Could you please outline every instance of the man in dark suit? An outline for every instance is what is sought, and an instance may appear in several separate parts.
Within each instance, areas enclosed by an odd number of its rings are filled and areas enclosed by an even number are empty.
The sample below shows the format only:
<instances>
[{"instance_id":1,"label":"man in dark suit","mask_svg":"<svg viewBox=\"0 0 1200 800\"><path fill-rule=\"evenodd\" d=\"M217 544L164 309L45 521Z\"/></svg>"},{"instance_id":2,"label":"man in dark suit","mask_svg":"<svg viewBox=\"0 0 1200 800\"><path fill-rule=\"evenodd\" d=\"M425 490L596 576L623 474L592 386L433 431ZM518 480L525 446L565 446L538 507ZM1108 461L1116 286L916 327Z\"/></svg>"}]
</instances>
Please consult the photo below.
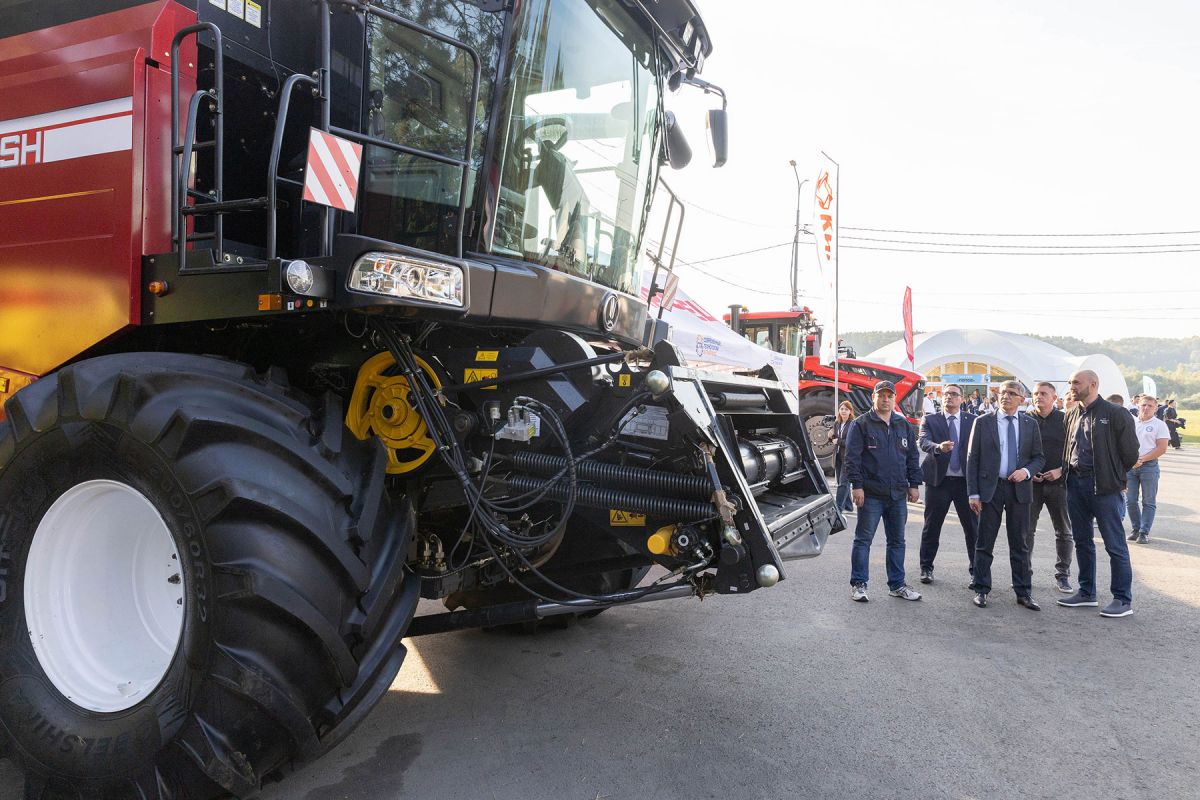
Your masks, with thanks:
<instances>
[{"instance_id":1,"label":"man in dark suit","mask_svg":"<svg viewBox=\"0 0 1200 800\"><path fill-rule=\"evenodd\" d=\"M1027 415L1018 413L1026 393L1018 381L1006 381L1001 385L999 410L975 420L968 448L967 481L970 507L979 515L974 575L975 606L985 608L992 586L991 577L992 553L1002 514L1005 519L1013 586L1019 604L1032 610L1041 608L1031 596L1031 566L1026 541L1032 499L1031 478L1042 471L1044 458L1038 425Z\"/></svg>"},{"instance_id":2,"label":"man in dark suit","mask_svg":"<svg viewBox=\"0 0 1200 800\"><path fill-rule=\"evenodd\" d=\"M965 534L969 565L972 574L976 542L977 518L969 506L965 472L967 448L975 416L963 410L963 390L956 384L948 384L943 389L944 412L924 415L921 423L918 445L927 456L922 465L926 491L920 552L921 582L927 584L933 581L934 563L939 547L941 528L952 503Z\"/></svg>"}]
</instances>

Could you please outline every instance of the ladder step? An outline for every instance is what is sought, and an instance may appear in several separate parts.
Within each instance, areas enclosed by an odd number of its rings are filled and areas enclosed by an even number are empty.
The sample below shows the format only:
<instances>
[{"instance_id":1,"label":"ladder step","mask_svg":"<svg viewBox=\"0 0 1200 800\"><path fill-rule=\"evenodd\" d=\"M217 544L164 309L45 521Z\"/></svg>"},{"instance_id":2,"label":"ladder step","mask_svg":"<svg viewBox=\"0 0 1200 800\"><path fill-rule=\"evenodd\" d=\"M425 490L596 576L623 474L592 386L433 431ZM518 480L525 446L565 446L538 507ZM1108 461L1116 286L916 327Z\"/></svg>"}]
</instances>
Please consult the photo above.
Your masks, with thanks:
<instances>
[{"instance_id":1,"label":"ladder step","mask_svg":"<svg viewBox=\"0 0 1200 800\"><path fill-rule=\"evenodd\" d=\"M193 143L192 148L194 152L213 149L215 146L215 140L209 140L211 141L197 142ZM182 154L185 149L183 145L179 145L173 148L175 154L178 155Z\"/></svg>"},{"instance_id":2,"label":"ladder step","mask_svg":"<svg viewBox=\"0 0 1200 800\"><path fill-rule=\"evenodd\" d=\"M184 215L193 216L208 214L221 214L245 211L259 210L267 207L267 198L251 198L247 199L202 203L180 209Z\"/></svg>"}]
</instances>

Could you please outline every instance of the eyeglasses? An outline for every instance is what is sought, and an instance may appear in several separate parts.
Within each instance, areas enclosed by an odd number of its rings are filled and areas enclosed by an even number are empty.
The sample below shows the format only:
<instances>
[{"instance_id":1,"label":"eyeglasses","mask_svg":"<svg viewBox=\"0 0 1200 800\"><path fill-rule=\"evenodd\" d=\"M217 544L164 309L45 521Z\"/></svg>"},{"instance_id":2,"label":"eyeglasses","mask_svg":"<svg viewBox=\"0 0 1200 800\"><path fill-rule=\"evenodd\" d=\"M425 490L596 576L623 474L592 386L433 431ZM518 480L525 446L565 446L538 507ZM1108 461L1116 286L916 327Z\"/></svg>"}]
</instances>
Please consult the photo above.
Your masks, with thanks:
<instances>
[{"instance_id":1,"label":"eyeglasses","mask_svg":"<svg viewBox=\"0 0 1200 800\"><path fill-rule=\"evenodd\" d=\"M999 393L1002 395L1006 395L1019 397L1024 396L1020 392L1012 390L1003 390Z\"/></svg>"},{"instance_id":2,"label":"eyeglasses","mask_svg":"<svg viewBox=\"0 0 1200 800\"><path fill-rule=\"evenodd\" d=\"M944 395L946 397L960 397L963 395L958 392L945 392Z\"/></svg>"}]
</instances>

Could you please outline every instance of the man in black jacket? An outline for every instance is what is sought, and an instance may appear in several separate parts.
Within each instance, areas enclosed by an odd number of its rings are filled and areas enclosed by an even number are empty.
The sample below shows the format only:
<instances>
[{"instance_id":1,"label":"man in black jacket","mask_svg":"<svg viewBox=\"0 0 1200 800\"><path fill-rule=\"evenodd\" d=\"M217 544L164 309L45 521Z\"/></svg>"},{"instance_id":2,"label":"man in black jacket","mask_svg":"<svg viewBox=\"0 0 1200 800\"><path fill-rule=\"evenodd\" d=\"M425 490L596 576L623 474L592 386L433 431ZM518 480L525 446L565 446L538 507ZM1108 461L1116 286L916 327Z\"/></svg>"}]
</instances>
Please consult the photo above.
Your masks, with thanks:
<instances>
[{"instance_id":1,"label":"man in black jacket","mask_svg":"<svg viewBox=\"0 0 1200 800\"><path fill-rule=\"evenodd\" d=\"M1123 617L1132 614L1131 597L1132 572L1122 521L1122 490L1126 485L1126 473L1137 462L1139 448L1132 418L1123 408L1098 397L1099 378L1094 371L1084 370L1071 375L1071 387L1078 402L1067 415L1063 465L1067 481L1067 499L1079 573L1079 589L1074 595L1058 600L1059 605L1071 607L1096 607L1094 525L1099 528L1111 566L1111 590L1115 599L1100 612L1104 617ZM1045 475L1052 480L1059 477L1057 470Z\"/></svg>"},{"instance_id":2,"label":"man in black jacket","mask_svg":"<svg viewBox=\"0 0 1200 800\"><path fill-rule=\"evenodd\" d=\"M852 600L866 603L870 547L880 521L884 524L886 540L886 572L891 596L912 601L920 600L921 595L906 584L904 566L907 502L917 502L922 481L916 439L905 417L895 412L895 386L889 381L880 381L874 386L872 411L856 418L848 429L845 474L852 488L852 501L858 509L855 534L851 555Z\"/></svg>"},{"instance_id":3,"label":"man in black jacket","mask_svg":"<svg viewBox=\"0 0 1200 800\"><path fill-rule=\"evenodd\" d=\"M1034 394L1035 406L1028 414L1039 426L1045 457L1043 471L1033 476L1033 495L1027 539L1028 550L1032 556L1036 530L1043 507L1047 509L1055 535L1056 554L1055 587L1064 594L1072 594L1074 590L1070 586L1069 575L1074 547L1067 507L1065 480L1061 477L1062 456L1065 446L1065 414L1056 407L1056 388L1052 382L1043 381L1038 383ZM1046 478L1046 474L1052 472L1060 476L1053 480Z\"/></svg>"}]
</instances>

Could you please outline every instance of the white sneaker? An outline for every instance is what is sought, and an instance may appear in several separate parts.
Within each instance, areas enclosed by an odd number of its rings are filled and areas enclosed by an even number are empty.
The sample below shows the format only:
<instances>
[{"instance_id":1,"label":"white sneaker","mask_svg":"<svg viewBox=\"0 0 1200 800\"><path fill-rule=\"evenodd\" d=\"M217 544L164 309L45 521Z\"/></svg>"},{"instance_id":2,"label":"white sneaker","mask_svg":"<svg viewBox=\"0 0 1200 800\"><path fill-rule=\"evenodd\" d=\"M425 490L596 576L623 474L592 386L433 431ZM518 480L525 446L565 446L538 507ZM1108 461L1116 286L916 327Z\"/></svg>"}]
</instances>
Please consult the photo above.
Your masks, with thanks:
<instances>
[{"instance_id":1,"label":"white sneaker","mask_svg":"<svg viewBox=\"0 0 1200 800\"><path fill-rule=\"evenodd\" d=\"M852 585L852 592L851 597L854 602L868 602L867 587L865 583L857 583Z\"/></svg>"},{"instance_id":2,"label":"white sneaker","mask_svg":"<svg viewBox=\"0 0 1200 800\"><path fill-rule=\"evenodd\" d=\"M921 594L905 584L900 587L888 592L891 596L911 601L919 601L921 598Z\"/></svg>"}]
</instances>

